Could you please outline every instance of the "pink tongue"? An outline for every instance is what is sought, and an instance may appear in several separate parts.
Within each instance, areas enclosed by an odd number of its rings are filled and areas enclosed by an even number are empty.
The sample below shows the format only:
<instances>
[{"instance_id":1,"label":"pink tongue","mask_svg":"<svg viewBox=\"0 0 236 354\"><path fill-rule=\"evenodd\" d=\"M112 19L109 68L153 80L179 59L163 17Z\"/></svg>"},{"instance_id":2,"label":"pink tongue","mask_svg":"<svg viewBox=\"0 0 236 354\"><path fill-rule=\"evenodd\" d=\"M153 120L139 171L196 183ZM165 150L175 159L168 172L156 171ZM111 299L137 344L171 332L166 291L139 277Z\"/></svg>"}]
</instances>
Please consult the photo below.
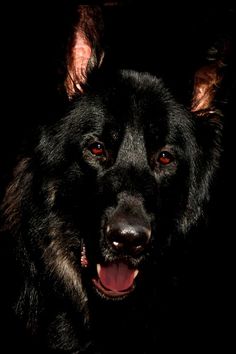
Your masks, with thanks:
<instances>
[{"instance_id":1,"label":"pink tongue","mask_svg":"<svg viewBox=\"0 0 236 354\"><path fill-rule=\"evenodd\" d=\"M128 268L127 264L121 263L113 263L108 265L104 266L101 265L101 269L99 273L99 277L102 284L106 289L114 291L122 291L126 290L132 286L134 280L135 270Z\"/></svg>"}]
</instances>

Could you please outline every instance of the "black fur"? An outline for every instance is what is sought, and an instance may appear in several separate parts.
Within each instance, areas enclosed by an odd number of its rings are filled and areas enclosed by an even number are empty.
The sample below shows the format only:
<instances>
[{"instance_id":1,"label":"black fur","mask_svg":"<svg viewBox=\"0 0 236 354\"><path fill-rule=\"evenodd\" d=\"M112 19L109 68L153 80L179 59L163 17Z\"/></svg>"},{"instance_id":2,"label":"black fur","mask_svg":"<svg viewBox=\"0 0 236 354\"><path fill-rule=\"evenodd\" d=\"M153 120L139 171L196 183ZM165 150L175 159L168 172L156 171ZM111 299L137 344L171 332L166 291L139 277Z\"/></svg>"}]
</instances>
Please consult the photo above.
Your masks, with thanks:
<instances>
[{"instance_id":1,"label":"black fur","mask_svg":"<svg viewBox=\"0 0 236 354\"><path fill-rule=\"evenodd\" d=\"M59 122L42 130L31 153L19 161L13 181L9 186L4 201L5 231L13 236L13 242L17 257L17 270L20 275L17 295L15 299L15 311L33 339L31 350L45 353L50 350L54 353L119 353L124 352L155 353L168 336L165 332L175 333L173 329L178 321L171 323L165 312L165 306L170 306L173 301L175 284L174 280L184 256L186 239L198 232L206 220L205 212L220 159L221 128L220 115L214 111L200 115L191 112L175 101L160 79L147 74L130 71L121 71L105 80L100 78L99 83L72 102L72 109ZM96 264L111 264L124 264L139 271L132 289L114 291L98 288Z\"/></svg>"}]
</instances>

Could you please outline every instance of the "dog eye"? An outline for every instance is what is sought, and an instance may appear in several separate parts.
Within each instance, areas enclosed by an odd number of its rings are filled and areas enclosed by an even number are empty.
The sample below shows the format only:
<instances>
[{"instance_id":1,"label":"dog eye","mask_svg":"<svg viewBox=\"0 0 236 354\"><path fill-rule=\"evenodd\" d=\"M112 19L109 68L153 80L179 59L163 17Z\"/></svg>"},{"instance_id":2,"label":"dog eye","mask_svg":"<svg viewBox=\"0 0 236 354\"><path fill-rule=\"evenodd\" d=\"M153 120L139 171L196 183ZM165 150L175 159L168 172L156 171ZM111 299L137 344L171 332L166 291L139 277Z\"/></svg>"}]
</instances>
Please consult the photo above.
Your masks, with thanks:
<instances>
[{"instance_id":1,"label":"dog eye","mask_svg":"<svg viewBox=\"0 0 236 354\"><path fill-rule=\"evenodd\" d=\"M174 158L168 151L161 151L158 157L158 162L163 165L166 165L172 162Z\"/></svg>"},{"instance_id":2,"label":"dog eye","mask_svg":"<svg viewBox=\"0 0 236 354\"><path fill-rule=\"evenodd\" d=\"M105 154L105 149L103 144L99 142L96 142L92 144L89 147L89 149L93 155L100 157L105 156L106 152Z\"/></svg>"}]
</instances>

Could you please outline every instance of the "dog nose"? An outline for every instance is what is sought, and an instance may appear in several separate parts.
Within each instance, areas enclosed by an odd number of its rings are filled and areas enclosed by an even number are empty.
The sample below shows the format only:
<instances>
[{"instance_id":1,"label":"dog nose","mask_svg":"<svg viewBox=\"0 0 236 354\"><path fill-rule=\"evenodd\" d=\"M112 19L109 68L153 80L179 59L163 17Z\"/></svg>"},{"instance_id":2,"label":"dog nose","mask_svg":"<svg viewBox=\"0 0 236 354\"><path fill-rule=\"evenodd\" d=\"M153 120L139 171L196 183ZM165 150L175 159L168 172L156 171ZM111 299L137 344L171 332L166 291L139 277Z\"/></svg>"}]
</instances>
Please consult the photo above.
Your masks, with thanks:
<instances>
[{"instance_id":1,"label":"dog nose","mask_svg":"<svg viewBox=\"0 0 236 354\"><path fill-rule=\"evenodd\" d=\"M150 239L151 235L151 229L149 225L145 225L140 223L131 223L127 220L123 219L117 219L107 224L105 232L108 241L112 248L118 252L122 253L127 253L132 255L136 255L140 253L144 250L148 243Z\"/></svg>"}]
</instances>

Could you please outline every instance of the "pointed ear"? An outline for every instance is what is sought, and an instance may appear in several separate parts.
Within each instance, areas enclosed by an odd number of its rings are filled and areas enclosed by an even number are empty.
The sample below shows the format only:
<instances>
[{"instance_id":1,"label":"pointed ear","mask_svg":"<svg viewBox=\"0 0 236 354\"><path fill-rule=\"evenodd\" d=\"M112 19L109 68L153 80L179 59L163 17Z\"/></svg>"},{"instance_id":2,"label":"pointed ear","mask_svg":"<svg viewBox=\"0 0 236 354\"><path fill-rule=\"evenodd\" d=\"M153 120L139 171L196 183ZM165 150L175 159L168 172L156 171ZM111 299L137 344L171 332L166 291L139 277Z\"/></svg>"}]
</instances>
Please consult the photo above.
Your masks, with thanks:
<instances>
[{"instance_id":1,"label":"pointed ear","mask_svg":"<svg viewBox=\"0 0 236 354\"><path fill-rule=\"evenodd\" d=\"M88 73L96 67L100 67L104 54L102 47L103 25L103 20L101 8L98 6L80 5L78 8L78 15L77 22L74 27L72 37L68 44L67 57L67 73L64 84L69 99L72 98L75 93L79 92L83 92L83 88L86 83Z\"/></svg>"},{"instance_id":2,"label":"pointed ear","mask_svg":"<svg viewBox=\"0 0 236 354\"><path fill-rule=\"evenodd\" d=\"M196 113L199 115L204 115L204 113L209 113L214 110L214 102L216 94L218 90L223 79L223 73L225 65L225 57L227 50L227 46L225 42L219 46L211 48L208 53L208 63L202 67L195 73L194 82L193 94L191 107L191 111Z\"/></svg>"}]
</instances>

